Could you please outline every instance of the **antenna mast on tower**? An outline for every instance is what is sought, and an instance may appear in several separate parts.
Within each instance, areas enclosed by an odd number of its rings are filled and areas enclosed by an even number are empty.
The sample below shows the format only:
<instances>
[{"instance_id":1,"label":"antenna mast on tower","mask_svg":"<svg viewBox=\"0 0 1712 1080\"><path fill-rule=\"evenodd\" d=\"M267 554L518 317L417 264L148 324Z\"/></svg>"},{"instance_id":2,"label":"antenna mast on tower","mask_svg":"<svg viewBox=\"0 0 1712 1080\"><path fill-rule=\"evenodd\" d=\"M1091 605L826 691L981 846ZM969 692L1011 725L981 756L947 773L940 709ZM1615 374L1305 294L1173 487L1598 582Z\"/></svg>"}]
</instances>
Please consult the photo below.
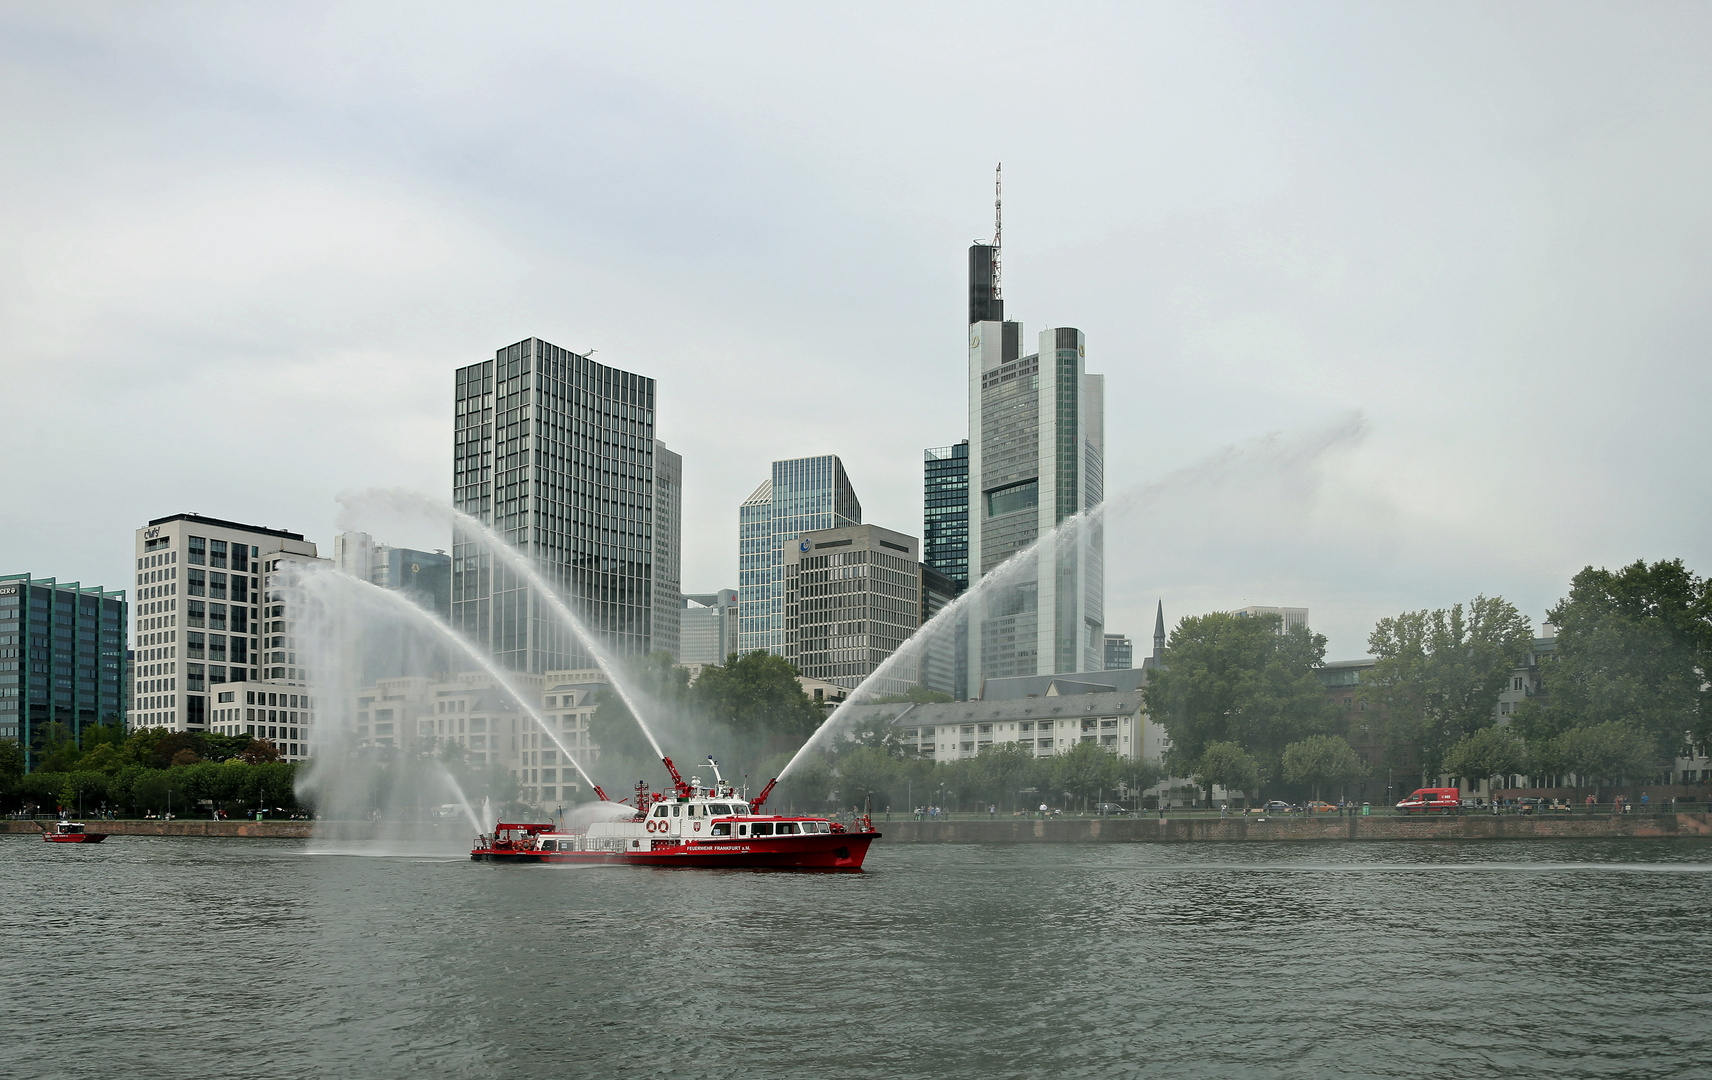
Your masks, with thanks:
<instances>
[{"instance_id":1,"label":"antenna mast on tower","mask_svg":"<svg viewBox=\"0 0 1712 1080\"><path fill-rule=\"evenodd\" d=\"M998 163L995 170L995 227L992 248L992 296L994 300L1002 299L1001 274L1002 217L1002 163Z\"/></svg>"}]
</instances>

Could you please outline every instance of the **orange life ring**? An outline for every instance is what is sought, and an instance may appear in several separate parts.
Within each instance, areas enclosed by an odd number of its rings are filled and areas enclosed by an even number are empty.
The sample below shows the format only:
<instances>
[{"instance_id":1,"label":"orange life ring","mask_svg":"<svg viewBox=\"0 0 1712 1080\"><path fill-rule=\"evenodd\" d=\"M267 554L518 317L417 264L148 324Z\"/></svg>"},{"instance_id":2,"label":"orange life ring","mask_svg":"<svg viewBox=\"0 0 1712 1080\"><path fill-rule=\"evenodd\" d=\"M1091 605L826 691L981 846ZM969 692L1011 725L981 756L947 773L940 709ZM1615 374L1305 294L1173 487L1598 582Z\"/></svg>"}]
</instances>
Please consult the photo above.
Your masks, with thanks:
<instances>
[{"instance_id":1,"label":"orange life ring","mask_svg":"<svg viewBox=\"0 0 1712 1080\"><path fill-rule=\"evenodd\" d=\"M650 819L646 826L648 831L652 833L656 831L656 824L654 820Z\"/></svg>"}]
</instances>

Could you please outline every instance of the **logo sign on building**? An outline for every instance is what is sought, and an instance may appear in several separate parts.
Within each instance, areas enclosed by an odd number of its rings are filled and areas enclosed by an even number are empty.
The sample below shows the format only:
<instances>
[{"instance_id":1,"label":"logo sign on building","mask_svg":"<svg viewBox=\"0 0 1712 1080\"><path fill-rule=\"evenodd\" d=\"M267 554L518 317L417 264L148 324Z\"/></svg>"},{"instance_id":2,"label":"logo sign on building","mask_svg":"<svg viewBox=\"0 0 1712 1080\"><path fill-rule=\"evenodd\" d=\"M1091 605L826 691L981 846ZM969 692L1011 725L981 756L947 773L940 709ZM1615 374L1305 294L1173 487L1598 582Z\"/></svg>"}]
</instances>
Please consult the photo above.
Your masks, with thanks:
<instances>
[{"instance_id":1,"label":"logo sign on building","mask_svg":"<svg viewBox=\"0 0 1712 1080\"><path fill-rule=\"evenodd\" d=\"M148 528L144 530L144 540L150 540L157 538L161 532L159 526Z\"/></svg>"}]
</instances>

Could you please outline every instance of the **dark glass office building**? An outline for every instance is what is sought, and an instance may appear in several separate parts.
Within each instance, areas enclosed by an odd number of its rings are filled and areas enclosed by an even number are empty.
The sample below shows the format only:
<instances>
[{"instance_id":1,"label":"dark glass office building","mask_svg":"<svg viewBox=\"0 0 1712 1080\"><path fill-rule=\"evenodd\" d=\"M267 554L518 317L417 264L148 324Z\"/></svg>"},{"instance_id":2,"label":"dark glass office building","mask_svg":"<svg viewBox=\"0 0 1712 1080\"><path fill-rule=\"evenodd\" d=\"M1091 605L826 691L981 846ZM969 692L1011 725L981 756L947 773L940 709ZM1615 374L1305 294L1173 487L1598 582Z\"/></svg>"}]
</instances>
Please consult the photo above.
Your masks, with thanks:
<instances>
[{"instance_id":1,"label":"dark glass office building","mask_svg":"<svg viewBox=\"0 0 1712 1080\"><path fill-rule=\"evenodd\" d=\"M954 582L960 592L969 586L968 546L969 542L969 442L965 440L958 445L927 449L924 454L924 521L923 564L937 571Z\"/></svg>"},{"instance_id":2,"label":"dark glass office building","mask_svg":"<svg viewBox=\"0 0 1712 1080\"><path fill-rule=\"evenodd\" d=\"M56 737L80 738L84 728L98 724L123 725L127 608L124 591L110 591L19 574L0 576L0 738L16 739L24 749L26 770L33 769Z\"/></svg>"},{"instance_id":3,"label":"dark glass office building","mask_svg":"<svg viewBox=\"0 0 1712 1080\"><path fill-rule=\"evenodd\" d=\"M483 522L529 557L609 650L619 655L651 652L656 581L655 380L598 363L533 337L498 350L494 359L456 370L453 499L457 508ZM454 529L451 577L452 625L485 648L506 668L532 673L593 668L591 659L522 578L499 567L465 529Z\"/></svg>"}]
</instances>

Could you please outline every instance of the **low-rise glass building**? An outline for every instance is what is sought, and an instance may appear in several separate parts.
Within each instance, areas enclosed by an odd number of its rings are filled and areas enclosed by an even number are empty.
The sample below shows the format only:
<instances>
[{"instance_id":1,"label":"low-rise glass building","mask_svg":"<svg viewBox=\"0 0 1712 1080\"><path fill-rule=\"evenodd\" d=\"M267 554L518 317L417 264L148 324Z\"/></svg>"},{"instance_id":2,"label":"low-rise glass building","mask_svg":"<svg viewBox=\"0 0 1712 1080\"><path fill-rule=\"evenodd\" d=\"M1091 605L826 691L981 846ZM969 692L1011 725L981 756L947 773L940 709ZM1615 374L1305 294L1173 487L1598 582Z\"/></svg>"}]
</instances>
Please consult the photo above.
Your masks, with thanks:
<instances>
[{"instance_id":1,"label":"low-rise glass building","mask_svg":"<svg viewBox=\"0 0 1712 1080\"><path fill-rule=\"evenodd\" d=\"M80 738L84 729L99 724L123 724L127 611L126 593L23 574L0 575L0 738L15 739L24 749L26 771L34 768L55 740Z\"/></svg>"}]
</instances>

